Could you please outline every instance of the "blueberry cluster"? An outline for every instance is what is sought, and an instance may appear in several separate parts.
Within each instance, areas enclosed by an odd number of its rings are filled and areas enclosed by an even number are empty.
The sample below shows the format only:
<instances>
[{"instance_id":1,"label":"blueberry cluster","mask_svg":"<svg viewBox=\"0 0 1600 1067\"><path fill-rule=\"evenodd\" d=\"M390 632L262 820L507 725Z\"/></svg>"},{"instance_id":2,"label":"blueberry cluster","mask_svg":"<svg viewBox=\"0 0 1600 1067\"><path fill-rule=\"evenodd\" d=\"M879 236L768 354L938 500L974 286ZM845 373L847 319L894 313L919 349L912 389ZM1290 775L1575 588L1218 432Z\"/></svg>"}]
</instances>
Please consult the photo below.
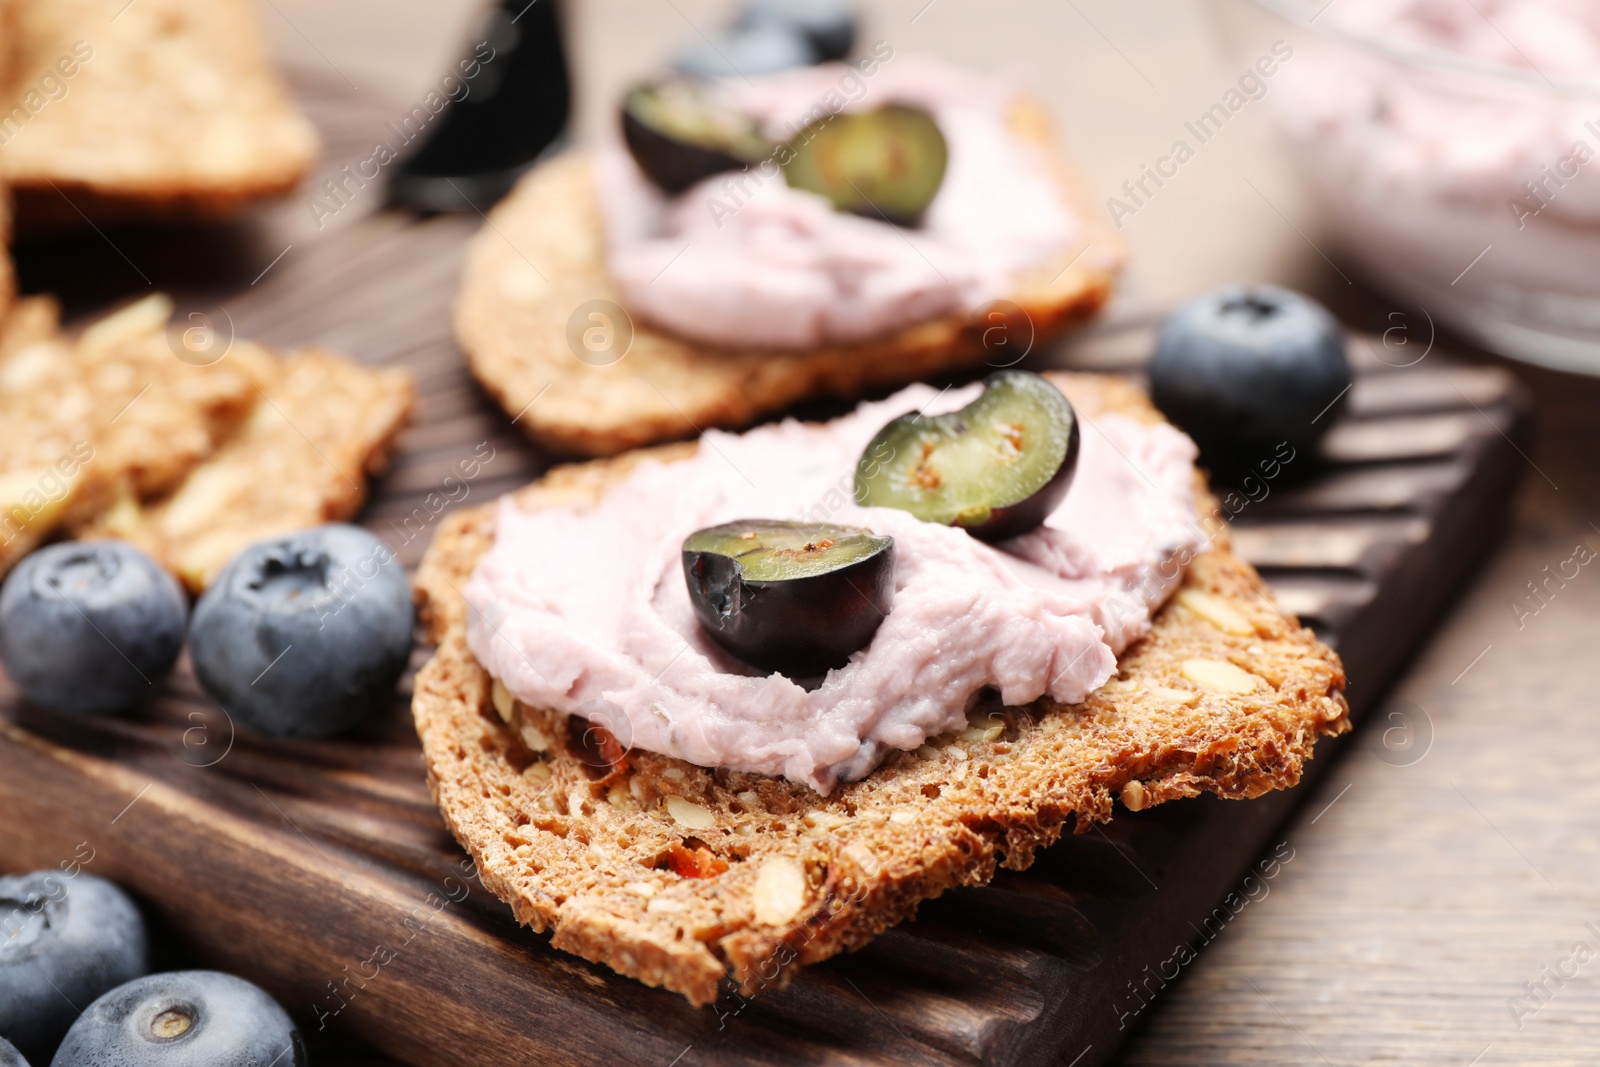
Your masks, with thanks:
<instances>
[{"instance_id":1,"label":"blueberry cluster","mask_svg":"<svg viewBox=\"0 0 1600 1067\"><path fill-rule=\"evenodd\" d=\"M68 715L98 715L124 710L142 701L171 670L187 637L201 687L235 720L270 737L322 737L351 729L392 690L408 661L412 645L413 607L409 582L391 548L359 527L334 524L258 543L239 554L197 602L191 623L182 589L159 564L130 543L115 540L58 543L39 550L20 563L0 588L0 660L23 695L34 704Z\"/></svg>"},{"instance_id":2,"label":"blueberry cluster","mask_svg":"<svg viewBox=\"0 0 1600 1067\"><path fill-rule=\"evenodd\" d=\"M41 871L0 879L0 1067L27 1067L28 1061L60 1067L304 1067L307 1060L302 1038L281 1006L257 986L232 975L203 971L150 974L146 929L136 903L116 885L88 874Z\"/></svg>"}]
</instances>

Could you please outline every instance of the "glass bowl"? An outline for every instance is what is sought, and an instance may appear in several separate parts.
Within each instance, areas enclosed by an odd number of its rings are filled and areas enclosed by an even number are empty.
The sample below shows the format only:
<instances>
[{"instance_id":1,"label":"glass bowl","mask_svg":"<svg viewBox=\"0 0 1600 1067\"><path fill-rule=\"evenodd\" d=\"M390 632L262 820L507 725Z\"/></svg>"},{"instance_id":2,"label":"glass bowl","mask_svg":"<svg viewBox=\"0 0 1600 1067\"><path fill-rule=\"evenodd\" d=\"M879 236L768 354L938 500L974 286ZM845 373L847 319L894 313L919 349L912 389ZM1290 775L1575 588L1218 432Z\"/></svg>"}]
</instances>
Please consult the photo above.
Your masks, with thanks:
<instances>
[{"instance_id":1,"label":"glass bowl","mask_svg":"<svg viewBox=\"0 0 1600 1067\"><path fill-rule=\"evenodd\" d=\"M1262 100L1320 208L1324 232L1342 254L1380 288L1503 355L1570 371L1600 375L1600 80L1579 81L1547 76L1484 15L1485 22L1527 65L1481 60L1340 21L1341 0L1213 0L1214 9L1239 60L1249 63L1274 55Z\"/></svg>"}]
</instances>

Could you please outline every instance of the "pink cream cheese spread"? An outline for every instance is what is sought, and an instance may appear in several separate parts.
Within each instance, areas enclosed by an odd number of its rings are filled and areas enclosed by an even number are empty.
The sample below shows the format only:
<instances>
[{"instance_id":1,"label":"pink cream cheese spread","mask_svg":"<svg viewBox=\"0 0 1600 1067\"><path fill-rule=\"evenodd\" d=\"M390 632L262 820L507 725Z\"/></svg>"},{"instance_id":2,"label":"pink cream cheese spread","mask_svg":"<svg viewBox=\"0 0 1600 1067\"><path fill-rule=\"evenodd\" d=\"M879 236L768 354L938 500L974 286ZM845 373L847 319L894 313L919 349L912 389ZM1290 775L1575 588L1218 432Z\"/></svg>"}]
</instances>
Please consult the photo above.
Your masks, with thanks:
<instances>
[{"instance_id":1,"label":"pink cream cheese spread","mask_svg":"<svg viewBox=\"0 0 1600 1067\"><path fill-rule=\"evenodd\" d=\"M788 187L775 157L742 171L719 174L671 198L644 177L619 139L598 149L595 174L606 236L608 266L629 312L681 336L719 346L802 348L864 340L952 312L971 311L1014 292L1016 274L1052 261L1070 250L1081 229L1041 148L1014 135L1007 125L1018 88L930 60L908 58L874 63L870 77L853 65L829 64L718 84L726 103L754 118L772 141L787 144L810 122L827 114L905 103L932 113L948 144L948 165L941 188L917 228L837 212L821 196Z\"/></svg>"},{"instance_id":2,"label":"pink cream cheese spread","mask_svg":"<svg viewBox=\"0 0 1600 1067\"><path fill-rule=\"evenodd\" d=\"M1078 703L1114 674L1117 654L1147 630L1151 615L1181 578L1181 562L1203 546L1193 495L1194 444L1178 430L1109 413L1083 425L1080 460L1071 490L1043 527L1000 545L987 545L958 529L927 523L896 509L857 507L852 497L857 458L886 421L905 412L955 410L978 395L979 385L941 394L920 384L823 426L787 421L738 435L708 431L695 457L670 464L647 460L591 507L520 510L509 496L500 502L493 544L467 585L469 647L481 664L525 704L571 714L602 700L623 742L702 765L784 776L823 793L870 772L891 749L916 749L929 737L961 727L980 690L993 687L1009 705L1044 698ZM692 531L719 523L754 517L822 521L867 528L896 540L894 603L872 641L812 689L779 674L764 675L727 655L704 634L694 616L681 565L681 543Z\"/></svg>"}]
</instances>

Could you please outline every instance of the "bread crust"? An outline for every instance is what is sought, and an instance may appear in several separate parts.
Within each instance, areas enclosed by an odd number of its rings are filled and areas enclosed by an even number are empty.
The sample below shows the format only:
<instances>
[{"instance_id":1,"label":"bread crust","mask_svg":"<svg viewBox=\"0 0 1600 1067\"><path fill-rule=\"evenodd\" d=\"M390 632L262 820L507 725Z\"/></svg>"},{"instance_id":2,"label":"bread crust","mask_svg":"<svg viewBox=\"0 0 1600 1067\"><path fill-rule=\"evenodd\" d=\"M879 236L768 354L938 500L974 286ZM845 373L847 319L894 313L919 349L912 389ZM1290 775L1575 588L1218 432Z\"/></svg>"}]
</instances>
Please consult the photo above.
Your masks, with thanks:
<instances>
[{"instance_id":1,"label":"bread crust","mask_svg":"<svg viewBox=\"0 0 1600 1067\"><path fill-rule=\"evenodd\" d=\"M918 324L877 340L798 351L721 349L685 340L635 319L631 347L616 363L596 367L577 358L568 346L568 318L578 306L597 299L621 305L621 295L605 266L602 218L586 154L572 152L536 167L490 215L470 244L454 315L456 337L475 376L536 444L565 454L610 455L643 445L689 437L709 427L740 428L802 400L827 397L849 400L921 379L985 364L984 335L994 321L957 313ZM1057 145L1044 107L1024 98L1014 108L1009 122L1016 136L1043 147L1066 201L1084 225L1080 240L1061 256L1021 277L1010 299L1028 316L1035 347L1093 316L1106 302L1124 257L1123 245ZM1029 326L1014 316L1015 338L1026 338Z\"/></svg>"},{"instance_id":2,"label":"bread crust","mask_svg":"<svg viewBox=\"0 0 1600 1067\"><path fill-rule=\"evenodd\" d=\"M981 701L966 731L934 739L914 753L895 753L874 773L823 798L801 785L760 775L704 768L644 751L631 752L621 773L595 771L573 747L562 716L520 705L497 708L493 682L466 647L463 587L492 538L492 506L457 512L443 524L416 578L421 619L438 650L416 678L413 707L431 789L451 830L476 861L483 884L509 903L518 921L552 933L555 946L704 1005L716 999L725 977L745 996L786 982L794 968L861 945L949 887L987 883L999 864L1021 870L1072 821L1079 832L1110 817L1115 799L1134 809L1204 792L1241 799L1295 784L1317 738L1349 729L1338 656L1278 608L1252 567L1232 554L1216 502L1201 488L1201 520L1212 545L1190 563L1178 594L1157 613L1151 632L1122 655L1117 675L1081 705L1064 706L1045 699L1020 709ZM691 443L555 470L517 496L524 508L594 500L645 457L668 461L693 454ZM1086 419L1113 410L1152 422L1161 418L1137 389L1120 379L1086 375L1054 375ZM1246 678L1251 691L1218 687L1220 681Z\"/></svg>"}]
</instances>

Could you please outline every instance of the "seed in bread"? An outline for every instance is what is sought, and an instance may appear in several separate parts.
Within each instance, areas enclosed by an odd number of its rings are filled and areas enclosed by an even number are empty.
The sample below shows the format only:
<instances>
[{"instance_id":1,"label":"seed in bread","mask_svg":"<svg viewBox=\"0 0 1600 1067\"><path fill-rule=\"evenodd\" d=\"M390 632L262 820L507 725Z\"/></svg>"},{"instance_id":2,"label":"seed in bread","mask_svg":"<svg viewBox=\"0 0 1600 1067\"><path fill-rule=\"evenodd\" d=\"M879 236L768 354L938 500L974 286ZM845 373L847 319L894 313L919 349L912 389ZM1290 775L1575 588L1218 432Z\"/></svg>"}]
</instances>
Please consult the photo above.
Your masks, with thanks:
<instances>
[{"instance_id":1,"label":"seed in bread","mask_svg":"<svg viewBox=\"0 0 1600 1067\"><path fill-rule=\"evenodd\" d=\"M170 568L193 591L203 590L235 553L258 540L354 515L366 498L367 477L383 469L395 438L407 419L414 400L413 379L403 370L366 368L326 350L313 347L268 363L267 379L247 419L216 452L194 467L169 495L148 503L128 493L81 531L82 536L118 536L134 541Z\"/></svg>"},{"instance_id":2,"label":"seed in bread","mask_svg":"<svg viewBox=\"0 0 1600 1067\"><path fill-rule=\"evenodd\" d=\"M494 211L469 248L454 316L456 336L476 377L538 445L569 453L610 455L636 446L691 436L708 427L739 428L804 399L823 397L851 398L957 369L983 366L991 321L968 313L941 317L873 341L798 351L712 349L632 321L631 341L620 359L601 365L578 358L568 346L568 321L575 308L598 300L619 306L621 297L605 266L601 215L587 156L573 152L535 168ZM1067 200L1086 223L1080 244L1020 279L1010 300L1028 316L1038 344L1096 313L1108 298L1121 258L1121 244L1053 142L1048 116L1038 104L1020 102L1010 115L1013 132L1047 149Z\"/></svg>"},{"instance_id":3,"label":"seed in bread","mask_svg":"<svg viewBox=\"0 0 1600 1067\"><path fill-rule=\"evenodd\" d=\"M1157 613L1151 632L1120 656L1117 675L1081 705L979 703L964 729L891 756L875 773L822 798L804 786L760 775L705 768L640 750L598 759L563 716L519 704L475 662L465 642L466 607L460 592L493 537L493 508L468 509L445 521L417 576L422 616L439 648L416 679L413 709L433 792L451 829L476 860L482 883L508 902L519 921L553 933L553 945L705 1005L727 977L746 995L783 983L794 968L857 947L950 887L986 883L999 865L1022 869L1072 821L1080 831L1109 817L1116 799L1135 809L1203 792L1241 799L1295 784L1317 738L1349 728L1339 658L1279 609L1250 566L1234 556L1213 499L1202 490L1202 515L1212 546L1189 565L1180 592ZM690 454L695 445L679 445L554 471L519 496L523 507L581 504L596 497L645 457L667 461ZM1150 422L1160 418L1140 392L1121 380L1070 374L1056 378L1085 419L1112 409Z\"/></svg>"},{"instance_id":4,"label":"seed in bread","mask_svg":"<svg viewBox=\"0 0 1600 1067\"><path fill-rule=\"evenodd\" d=\"M226 216L254 199L288 192L312 165L319 144L314 129L296 109L270 60L255 4L247 0L7 0L7 41L13 59L0 96L0 176L16 188L20 220L33 230L82 226L85 216L101 224L133 218Z\"/></svg>"}]
</instances>

